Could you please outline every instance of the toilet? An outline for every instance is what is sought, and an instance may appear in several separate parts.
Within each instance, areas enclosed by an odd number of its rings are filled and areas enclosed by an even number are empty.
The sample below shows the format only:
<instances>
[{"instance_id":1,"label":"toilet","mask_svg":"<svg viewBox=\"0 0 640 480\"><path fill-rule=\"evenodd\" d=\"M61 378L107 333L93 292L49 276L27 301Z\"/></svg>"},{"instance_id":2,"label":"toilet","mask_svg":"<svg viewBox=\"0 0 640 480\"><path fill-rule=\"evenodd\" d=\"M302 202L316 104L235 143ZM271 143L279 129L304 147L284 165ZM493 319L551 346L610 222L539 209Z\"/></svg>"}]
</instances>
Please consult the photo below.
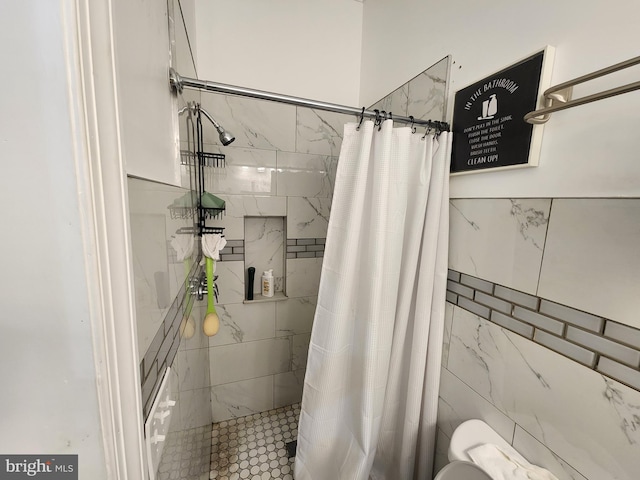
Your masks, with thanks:
<instances>
[{"instance_id":1,"label":"toilet","mask_svg":"<svg viewBox=\"0 0 640 480\"><path fill-rule=\"evenodd\" d=\"M457 427L452 436L448 453L448 458L451 463L445 466L436 476L434 480L492 480L490 476L480 467L472 462L471 458L467 453L467 451L477 446L488 443L493 444L507 448L511 448L509 444L494 430L484 422L480 420L473 419L465 422Z\"/></svg>"},{"instance_id":2,"label":"toilet","mask_svg":"<svg viewBox=\"0 0 640 480\"><path fill-rule=\"evenodd\" d=\"M481 468L475 464L465 461L453 461L445 466L437 475L434 480L492 480L492 478Z\"/></svg>"}]
</instances>

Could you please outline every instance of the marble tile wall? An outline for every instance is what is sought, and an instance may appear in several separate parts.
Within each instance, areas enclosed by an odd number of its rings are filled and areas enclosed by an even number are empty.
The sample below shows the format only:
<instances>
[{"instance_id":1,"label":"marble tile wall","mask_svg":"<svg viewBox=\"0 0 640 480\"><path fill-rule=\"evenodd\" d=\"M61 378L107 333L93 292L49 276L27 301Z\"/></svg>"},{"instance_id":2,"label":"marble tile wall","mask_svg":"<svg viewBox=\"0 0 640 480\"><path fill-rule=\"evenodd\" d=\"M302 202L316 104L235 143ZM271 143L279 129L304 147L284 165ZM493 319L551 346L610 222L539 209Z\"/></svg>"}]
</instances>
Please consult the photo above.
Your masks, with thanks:
<instances>
[{"instance_id":1,"label":"marble tile wall","mask_svg":"<svg viewBox=\"0 0 640 480\"><path fill-rule=\"evenodd\" d=\"M418 119L444 121L446 112L447 82L450 58L446 57L438 62L371 106L370 109L376 109L402 116L412 116Z\"/></svg>"},{"instance_id":2,"label":"marble tile wall","mask_svg":"<svg viewBox=\"0 0 640 480\"><path fill-rule=\"evenodd\" d=\"M141 361L154 341L157 332L165 319L172 303L182 288L185 275L185 268L190 268L194 259L186 260L192 262L187 266L177 262L176 253L171 244L177 230L192 225L192 220L185 218L173 218L168 207L188 194L189 190L135 178L128 178L129 213L132 247L132 261L134 280L138 349Z\"/></svg>"},{"instance_id":3,"label":"marble tile wall","mask_svg":"<svg viewBox=\"0 0 640 480\"><path fill-rule=\"evenodd\" d=\"M206 301L198 302L196 301L187 319L188 325L184 326L180 347L174 362L174 368L178 373L180 402L181 423L184 430L195 428L212 423L209 389L209 367L210 363L209 356L208 340L203 331L203 322L206 312Z\"/></svg>"},{"instance_id":4,"label":"marble tile wall","mask_svg":"<svg viewBox=\"0 0 640 480\"><path fill-rule=\"evenodd\" d=\"M209 340L209 387L213 420L217 422L296 403L301 400L308 344L315 309L322 259L315 251L306 256L308 246L302 246L305 255L287 255L287 245L311 241L323 251L344 122L355 121L353 117L261 101L205 93L202 100L203 107L236 136L236 142L228 147L218 146L216 130L204 128L206 148L212 152L225 154L227 167L210 171L205 177L206 189L224 199L227 206L225 216L208 224L223 227L229 243L216 267L220 296L217 310L221 320L220 332ZM274 277L286 279L278 284L286 291L287 299L278 302L244 303L246 290L246 271L249 266L256 267L255 293L259 293L259 275L267 268L274 268Z\"/></svg>"},{"instance_id":5,"label":"marble tile wall","mask_svg":"<svg viewBox=\"0 0 640 480\"><path fill-rule=\"evenodd\" d=\"M536 294L551 203L551 199L490 199L486 201L479 201L475 199L455 199L450 202L450 227L449 264L452 269L478 277L525 292Z\"/></svg>"},{"instance_id":6,"label":"marble tile wall","mask_svg":"<svg viewBox=\"0 0 640 480\"><path fill-rule=\"evenodd\" d=\"M178 229L192 226L192 220L187 216L175 215L169 207L189 194L188 190L141 179L128 178L128 187L134 279L136 298L136 314L143 412L146 417L168 366L173 368L173 373L178 376L179 392L207 387L202 385L202 370L209 367L207 344L202 344L203 333L196 323L201 320L200 308L194 305L194 299L186 291L185 277L197 275L197 250L184 261L177 261L177 253L172 245ZM190 411L209 412L208 401L204 405L185 400L179 403L180 424L186 429L201 426L211 422L211 417L191 415ZM190 350L196 345L200 348L199 355L192 355L187 362L180 358L187 344Z\"/></svg>"},{"instance_id":7,"label":"marble tile wall","mask_svg":"<svg viewBox=\"0 0 640 480\"><path fill-rule=\"evenodd\" d=\"M640 392L640 329L635 328L563 305L450 270L447 285L447 301L567 357L585 366L623 383Z\"/></svg>"},{"instance_id":8,"label":"marble tile wall","mask_svg":"<svg viewBox=\"0 0 640 480\"><path fill-rule=\"evenodd\" d=\"M441 383L438 426L437 468L444 466L450 436L457 425L470 418L482 418L531 461L549 469L560 479L636 479L640 455L640 373L638 307L640 274L640 199L451 199L450 274Z\"/></svg>"},{"instance_id":9,"label":"marble tile wall","mask_svg":"<svg viewBox=\"0 0 640 480\"><path fill-rule=\"evenodd\" d=\"M218 311L221 321L220 332L209 340L211 408L214 421L220 421L299 402L301 398L308 346L318 292L324 247L344 123L356 121L357 117L257 100L207 93L202 93L202 106L226 129L236 134L236 141L226 148L219 145L216 130L204 123L205 150L226 155L226 169L209 169L205 175L206 190L227 201L224 217L207 222L212 226L224 227L227 240L235 242L224 251L222 261L216 264L217 283L220 295ZM408 109L417 118L443 119L448 59L444 59L409 82L404 88L406 94L394 93L394 98L404 96L402 114ZM249 266L275 256L286 256L283 265L287 300L267 303L245 304L246 272ZM267 242L260 232L273 229L271 223L260 228L255 220L273 223L275 217L284 219L282 238Z\"/></svg>"},{"instance_id":10,"label":"marble tile wall","mask_svg":"<svg viewBox=\"0 0 640 480\"><path fill-rule=\"evenodd\" d=\"M209 457L211 450L212 417L210 404L208 342L202 330L202 321L206 309L204 302L194 302L185 315L179 314L177 339L174 343L175 349L166 359L166 365L171 367L170 371L172 388L171 397L176 403L172 408L171 422L162 456L156 477L161 480L167 480L175 478L195 478L204 479L209 477ZM148 398L151 403L156 395L153 391ZM160 382L165 371L165 369L157 375ZM143 396L145 387L143 384Z\"/></svg>"},{"instance_id":11,"label":"marble tile wall","mask_svg":"<svg viewBox=\"0 0 640 480\"><path fill-rule=\"evenodd\" d=\"M226 246L220 252L220 257L219 261L245 261L245 256L244 239L234 240L230 239L226 239L227 241Z\"/></svg>"},{"instance_id":12,"label":"marble tile wall","mask_svg":"<svg viewBox=\"0 0 640 480\"><path fill-rule=\"evenodd\" d=\"M169 215L167 232L169 237L154 231L153 236L139 226L132 229L133 254L142 258L148 256L154 263L162 260L149 246L164 240L166 245L167 261L175 267L176 289L170 290L175 299L165 316L163 325L156 330L153 342L163 335L163 343L172 342L169 352L162 348L155 352L153 347L139 351L143 356L141 364L143 384L143 402L146 418L149 405L156 396L157 383L162 380L166 368L170 367L172 391L170 397L177 402L172 408L171 423L155 478L161 480L188 478L204 480L209 478L209 460L211 449L212 420L208 385L203 386L203 380L208 383L208 343L202 329L203 304L186 292L185 277L197 276L199 272L197 248L189 261L178 263L176 250L172 246L175 213L148 191L173 188L138 179L129 179L129 200L132 211L139 210L141 205L147 205L148 211L158 215ZM178 71L191 72L196 76L186 29L181 12L180 0L169 1L169 30L172 48L172 64ZM186 163L180 165L181 181L180 197L195 187L194 170L189 159L194 157L186 153L195 151L193 131L187 121L187 114L179 118L180 147L185 156ZM180 106L185 106L187 101L199 101L200 93L193 90L186 90L178 97ZM138 297L139 287L136 283L136 316L145 296ZM187 218L182 220L181 227L191 227L194 220ZM141 321L138 317L138 337L140 341ZM151 369L145 379L144 373L151 365L157 370ZM132 224L137 223L132 217Z\"/></svg>"},{"instance_id":13,"label":"marble tile wall","mask_svg":"<svg viewBox=\"0 0 640 480\"><path fill-rule=\"evenodd\" d=\"M170 366L174 390L171 397L175 400L169 435L157 478L169 478L178 471L204 475L208 470L208 455L210 443L202 441L210 435L212 419L210 404L208 343L202 331L203 309L186 290L185 278L198 274L197 250L184 261L178 261L172 241L178 229L192 226L192 220L173 213L168 207L188 194L188 190L129 177L128 186L134 279L136 298L136 315L143 413L146 418L162 381ZM186 445L193 447L194 453L188 460L181 453Z\"/></svg>"},{"instance_id":14,"label":"marble tile wall","mask_svg":"<svg viewBox=\"0 0 640 480\"><path fill-rule=\"evenodd\" d=\"M555 201L540 277L539 294L551 300L574 306L637 328L640 328L640 242L640 199L564 199ZM567 283L566 278L581 279Z\"/></svg>"},{"instance_id":15,"label":"marble tile wall","mask_svg":"<svg viewBox=\"0 0 640 480\"><path fill-rule=\"evenodd\" d=\"M287 240L287 259L304 258L323 257L326 240L326 238L301 238L297 239L291 239Z\"/></svg>"}]
</instances>

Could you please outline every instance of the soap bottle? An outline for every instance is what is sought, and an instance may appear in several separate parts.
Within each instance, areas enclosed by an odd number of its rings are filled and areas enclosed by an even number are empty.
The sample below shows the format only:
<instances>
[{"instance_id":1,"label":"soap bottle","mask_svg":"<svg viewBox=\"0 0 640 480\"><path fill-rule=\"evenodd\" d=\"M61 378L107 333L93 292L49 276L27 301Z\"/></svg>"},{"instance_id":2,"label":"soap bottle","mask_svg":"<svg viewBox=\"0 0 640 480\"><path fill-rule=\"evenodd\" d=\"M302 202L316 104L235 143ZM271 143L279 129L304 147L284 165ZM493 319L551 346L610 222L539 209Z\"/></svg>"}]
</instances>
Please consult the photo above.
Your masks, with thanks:
<instances>
[{"instance_id":1,"label":"soap bottle","mask_svg":"<svg viewBox=\"0 0 640 480\"><path fill-rule=\"evenodd\" d=\"M274 293L274 285L273 270L271 269L264 272L262 276L262 297L273 297Z\"/></svg>"}]
</instances>

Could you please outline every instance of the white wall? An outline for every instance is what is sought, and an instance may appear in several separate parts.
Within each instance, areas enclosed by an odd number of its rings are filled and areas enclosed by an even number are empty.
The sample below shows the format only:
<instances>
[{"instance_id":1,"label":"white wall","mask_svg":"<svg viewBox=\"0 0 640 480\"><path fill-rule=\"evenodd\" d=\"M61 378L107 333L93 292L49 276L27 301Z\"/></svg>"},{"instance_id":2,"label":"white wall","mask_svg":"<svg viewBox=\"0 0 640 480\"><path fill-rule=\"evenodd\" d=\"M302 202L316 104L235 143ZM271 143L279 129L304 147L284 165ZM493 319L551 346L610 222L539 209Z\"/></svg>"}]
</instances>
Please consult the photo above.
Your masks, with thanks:
<instances>
[{"instance_id":1,"label":"white wall","mask_svg":"<svg viewBox=\"0 0 640 480\"><path fill-rule=\"evenodd\" d=\"M184 76L188 76L192 74L191 70L195 68L197 72L197 64L188 65L184 68L190 69L184 72L182 70L182 65L189 62L197 62L196 22L195 0L169 0L173 1L174 16L176 24L176 47L178 51L178 71ZM189 57L185 59L180 58L181 55Z\"/></svg>"},{"instance_id":2,"label":"white wall","mask_svg":"<svg viewBox=\"0 0 640 480\"><path fill-rule=\"evenodd\" d=\"M118 90L123 150L126 163L127 174L180 186L180 171L178 155L177 122L177 105L169 87L168 78L170 52L167 2L163 0L146 1L140 0L116 0L113 4L113 19L116 56Z\"/></svg>"},{"instance_id":3,"label":"white wall","mask_svg":"<svg viewBox=\"0 0 640 480\"><path fill-rule=\"evenodd\" d=\"M450 121L455 91L522 58L548 44L556 47L556 59L552 79L554 85L638 55L637 19L640 14L640 4L635 0L616 0L605 5L597 0L574 2L511 0L490 0L485 2L416 0L367 0L364 4L361 103L368 104L378 99L447 54L453 55L448 117ZM476 174L451 178L451 197L519 197L640 196L640 164L635 141L640 124L637 112L640 107L640 91L554 114L545 128L539 167L514 171ZM576 96L638 80L639 66L632 71L576 89Z\"/></svg>"},{"instance_id":4,"label":"white wall","mask_svg":"<svg viewBox=\"0 0 640 480\"><path fill-rule=\"evenodd\" d=\"M4 2L0 19L0 42L5 45L0 54L0 60L6 71L0 95L0 154L3 166L0 182L0 204L3 232L0 242L1 262L0 277L0 381L4 389L0 399L0 449L2 453L31 454L78 454L83 478L106 479L89 313L87 285L84 257L71 125L70 95L80 94L69 87L64 47L64 29L62 7L68 8L70 2L25 1Z\"/></svg>"},{"instance_id":5,"label":"white wall","mask_svg":"<svg viewBox=\"0 0 640 480\"><path fill-rule=\"evenodd\" d=\"M279 0L264 1L260 0L196 0L197 65L200 78L230 84L347 105L358 105L359 93L362 13L363 4L354 0L325 0L321 1Z\"/></svg>"}]
</instances>

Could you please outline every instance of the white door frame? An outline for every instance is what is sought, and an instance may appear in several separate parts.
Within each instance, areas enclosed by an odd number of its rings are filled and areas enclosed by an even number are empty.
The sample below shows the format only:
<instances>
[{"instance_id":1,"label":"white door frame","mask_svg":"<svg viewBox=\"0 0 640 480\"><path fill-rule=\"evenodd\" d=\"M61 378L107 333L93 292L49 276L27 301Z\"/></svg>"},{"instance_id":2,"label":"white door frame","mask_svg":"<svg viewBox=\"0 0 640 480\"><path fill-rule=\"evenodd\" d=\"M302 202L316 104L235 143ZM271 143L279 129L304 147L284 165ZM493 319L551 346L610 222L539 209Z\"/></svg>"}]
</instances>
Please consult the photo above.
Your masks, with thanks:
<instances>
[{"instance_id":1,"label":"white door frame","mask_svg":"<svg viewBox=\"0 0 640 480\"><path fill-rule=\"evenodd\" d=\"M131 269L126 174L122 150L115 65L112 17L112 0L60 0L63 14L67 70L80 210L82 226L86 277L89 294L94 355L107 476L109 480L139 480L148 478L145 457L140 379L135 321L133 277Z\"/></svg>"}]
</instances>

